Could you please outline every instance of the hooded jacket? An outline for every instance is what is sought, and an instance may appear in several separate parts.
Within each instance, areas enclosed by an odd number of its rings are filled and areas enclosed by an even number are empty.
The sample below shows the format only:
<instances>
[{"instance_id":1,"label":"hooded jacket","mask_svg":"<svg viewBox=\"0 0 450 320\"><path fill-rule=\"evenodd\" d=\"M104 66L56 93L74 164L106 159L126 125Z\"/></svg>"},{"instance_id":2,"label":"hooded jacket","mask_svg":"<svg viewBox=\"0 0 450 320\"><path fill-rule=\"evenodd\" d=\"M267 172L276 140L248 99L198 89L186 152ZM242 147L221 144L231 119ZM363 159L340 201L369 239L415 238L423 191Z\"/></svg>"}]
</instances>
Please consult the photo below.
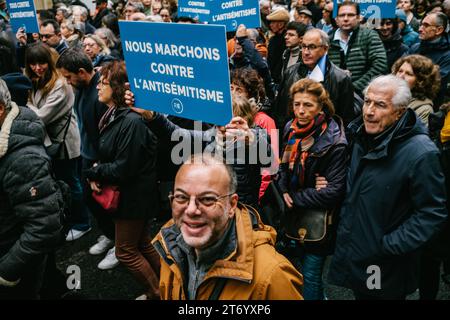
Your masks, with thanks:
<instances>
[{"instance_id":1,"label":"hooded jacket","mask_svg":"<svg viewBox=\"0 0 450 320\"><path fill-rule=\"evenodd\" d=\"M298 300L302 299L301 293L303 282L302 276L285 257L276 252L274 247L276 236L276 232L271 226L263 225L257 212L245 206L238 206L235 216L235 233L237 237L236 247L232 249L230 254L222 259L216 260L204 277L197 290L196 300L207 300L211 295L218 280L223 278L227 280L218 300ZM162 300L186 300L186 284L187 280L182 270L185 270L181 252L176 240L180 233L173 220L170 220L161 230L152 242L161 257L160 291Z\"/></svg>"},{"instance_id":2,"label":"hooded jacket","mask_svg":"<svg viewBox=\"0 0 450 320\"><path fill-rule=\"evenodd\" d=\"M336 245L328 276L330 283L349 288L361 293L385 299L396 299L412 292L418 287L420 248L438 232L447 217L444 178L440 164L438 150L428 136L425 128L411 109L407 109L399 120L375 139L374 147L369 148L363 124L358 130L351 157L351 162L347 179L347 193L341 209ZM379 267L380 273L380 290L369 290L367 285L374 266Z\"/></svg>"},{"instance_id":3,"label":"hooded jacket","mask_svg":"<svg viewBox=\"0 0 450 320\"><path fill-rule=\"evenodd\" d=\"M36 267L30 263L36 258L55 249L60 239L61 231L61 217L64 206L62 195L58 185L51 175L49 159L43 146L45 131L44 125L34 112L27 108L19 107L13 102L12 107L0 129L0 277L11 281L19 279L26 269Z\"/></svg>"}]
</instances>

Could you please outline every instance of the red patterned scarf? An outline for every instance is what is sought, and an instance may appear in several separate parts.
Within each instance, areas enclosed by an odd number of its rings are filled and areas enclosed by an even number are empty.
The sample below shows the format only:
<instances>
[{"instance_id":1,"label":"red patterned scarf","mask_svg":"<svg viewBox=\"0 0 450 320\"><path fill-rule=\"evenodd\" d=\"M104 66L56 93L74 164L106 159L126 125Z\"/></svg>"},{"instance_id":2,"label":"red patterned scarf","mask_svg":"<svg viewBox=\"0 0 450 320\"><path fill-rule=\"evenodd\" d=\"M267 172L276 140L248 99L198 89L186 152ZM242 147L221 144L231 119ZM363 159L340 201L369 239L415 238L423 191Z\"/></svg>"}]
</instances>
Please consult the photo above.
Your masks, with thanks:
<instances>
[{"instance_id":1,"label":"red patterned scarf","mask_svg":"<svg viewBox=\"0 0 450 320\"><path fill-rule=\"evenodd\" d=\"M325 132L328 126L325 114L321 113L314 118L309 124L303 126L298 123L298 119L294 119L291 125L287 143L283 153L281 163L287 163L290 173L291 179L290 183L291 190L297 190L303 187L304 183L304 166L309 155L309 150L317 140L319 136Z\"/></svg>"}]
</instances>

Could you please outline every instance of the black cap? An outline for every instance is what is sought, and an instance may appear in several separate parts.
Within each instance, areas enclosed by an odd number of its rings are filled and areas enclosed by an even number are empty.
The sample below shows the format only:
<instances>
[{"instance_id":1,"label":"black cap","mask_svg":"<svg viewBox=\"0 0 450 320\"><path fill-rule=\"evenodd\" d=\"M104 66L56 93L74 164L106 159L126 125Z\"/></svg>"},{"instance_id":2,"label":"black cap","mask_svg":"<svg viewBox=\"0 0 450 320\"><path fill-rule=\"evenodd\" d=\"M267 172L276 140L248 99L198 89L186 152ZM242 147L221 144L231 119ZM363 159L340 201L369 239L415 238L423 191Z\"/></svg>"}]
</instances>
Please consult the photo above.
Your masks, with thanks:
<instances>
[{"instance_id":1,"label":"black cap","mask_svg":"<svg viewBox=\"0 0 450 320\"><path fill-rule=\"evenodd\" d=\"M1 77L5 82L10 92L11 96L11 100L15 102L20 106L25 106L27 103L29 92L32 88L32 84L29 78L28 78L21 73L15 72L17 73L12 73L6 74Z\"/></svg>"}]
</instances>

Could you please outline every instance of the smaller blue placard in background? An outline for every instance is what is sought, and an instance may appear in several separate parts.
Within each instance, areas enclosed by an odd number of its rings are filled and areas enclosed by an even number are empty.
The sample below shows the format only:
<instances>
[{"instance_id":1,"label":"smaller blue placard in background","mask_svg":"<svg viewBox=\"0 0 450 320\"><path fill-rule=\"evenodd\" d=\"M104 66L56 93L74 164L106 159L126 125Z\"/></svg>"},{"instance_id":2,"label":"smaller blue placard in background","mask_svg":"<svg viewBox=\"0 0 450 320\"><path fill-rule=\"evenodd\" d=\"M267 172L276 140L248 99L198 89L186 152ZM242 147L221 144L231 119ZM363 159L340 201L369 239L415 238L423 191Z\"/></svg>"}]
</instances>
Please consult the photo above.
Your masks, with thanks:
<instances>
[{"instance_id":1,"label":"smaller blue placard in background","mask_svg":"<svg viewBox=\"0 0 450 320\"><path fill-rule=\"evenodd\" d=\"M368 19L371 18L379 19L386 18L395 18L396 2L395 0L360 0L356 1L359 5L362 16ZM344 1L342 0L334 0L333 17L337 16L338 3L339 4Z\"/></svg>"},{"instance_id":2,"label":"smaller blue placard in background","mask_svg":"<svg viewBox=\"0 0 450 320\"><path fill-rule=\"evenodd\" d=\"M195 19L200 22L208 22L210 18L210 3L213 1L207 0L200 1L194 0L178 0L178 17L189 17Z\"/></svg>"},{"instance_id":3,"label":"smaller blue placard in background","mask_svg":"<svg viewBox=\"0 0 450 320\"><path fill-rule=\"evenodd\" d=\"M14 32L16 32L20 28L25 28L27 33L39 33L39 28L37 20L36 12L33 0L7 0L8 9L11 20L11 25Z\"/></svg>"},{"instance_id":4,"label":"smaller blue placard in background","mask_svg":"<svg viewBox=\"0 0 450 320\"><path fill-rule=\"evenodd\" d=\"M236 31L239 24L244 24L248 28L257 28L261 26L260 19L260 13L258 0L231 0L227 1L211 1L211 16L209 22L211 24L216 24L225 25L227 31Z\"/></svg>"}]
</instances>

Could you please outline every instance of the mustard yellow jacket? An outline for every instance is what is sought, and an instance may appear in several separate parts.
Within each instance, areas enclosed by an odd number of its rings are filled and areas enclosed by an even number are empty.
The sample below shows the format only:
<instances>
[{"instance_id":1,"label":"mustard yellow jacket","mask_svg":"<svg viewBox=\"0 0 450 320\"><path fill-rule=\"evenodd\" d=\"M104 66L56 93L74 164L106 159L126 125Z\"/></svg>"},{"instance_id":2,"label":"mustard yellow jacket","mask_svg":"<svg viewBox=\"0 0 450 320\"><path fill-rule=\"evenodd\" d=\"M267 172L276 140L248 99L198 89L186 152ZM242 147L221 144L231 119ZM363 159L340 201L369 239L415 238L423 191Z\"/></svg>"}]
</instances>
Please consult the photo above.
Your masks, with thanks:
<instances>
[{"instance_id":1,"label":"mustard yellow jacket","mask_svg":"<svg viewBox=\"0 0 450 320\"><path fill-rule=\"evenodd\" d=\"M216 261L206 275L203 281L198 288L196 300L207 300L211 295L218 278L228 278L218 300L302 300L303 277L285 257L275 251L276 232L273 228L262 223L258 214L254 209L244 206L236 209L236 216L237 248L225 259ZM174 222L171 220L164 225L159 233L152 242L161 256L160 292L162 300L185 300L186 298L181 271L167 248L171 247L163 236L165 228L173 227ZM257 227L253 228L252 215L253 221L257 221Z\"/></svg>"}]
</instances>

